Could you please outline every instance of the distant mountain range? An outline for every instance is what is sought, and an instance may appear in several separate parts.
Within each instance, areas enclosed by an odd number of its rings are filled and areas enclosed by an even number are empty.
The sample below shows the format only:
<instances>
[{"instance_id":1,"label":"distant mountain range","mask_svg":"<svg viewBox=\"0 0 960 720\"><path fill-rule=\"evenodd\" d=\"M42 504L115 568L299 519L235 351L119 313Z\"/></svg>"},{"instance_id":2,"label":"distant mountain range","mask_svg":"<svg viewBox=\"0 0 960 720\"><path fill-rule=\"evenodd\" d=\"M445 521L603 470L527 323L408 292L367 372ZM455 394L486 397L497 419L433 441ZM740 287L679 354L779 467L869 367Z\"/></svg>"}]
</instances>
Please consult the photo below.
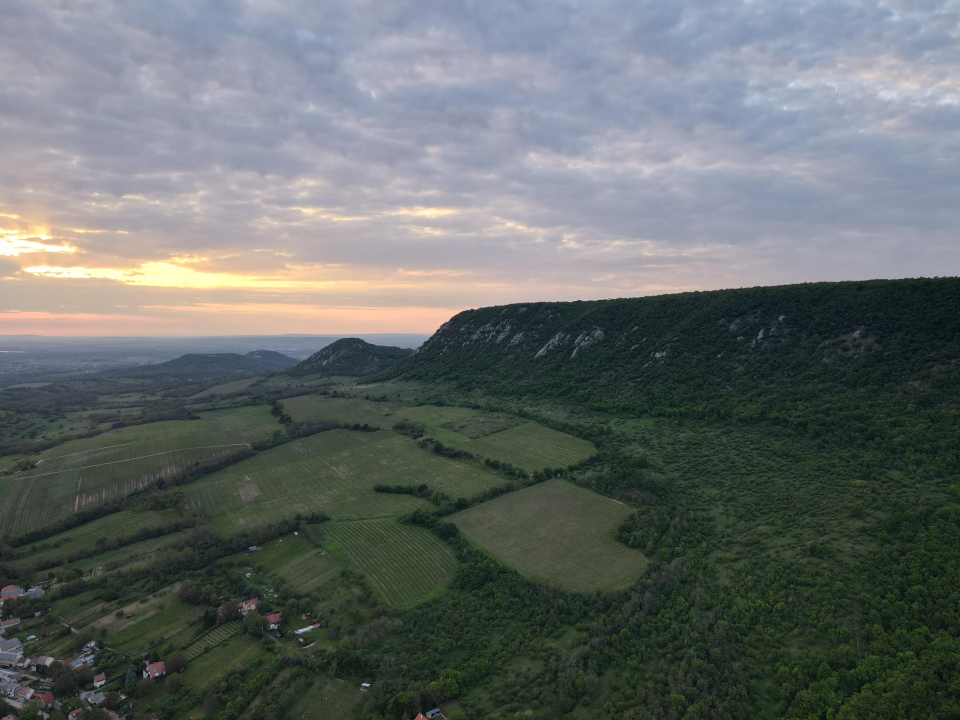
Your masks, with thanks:
<instances>
[{"instance_id":1,"label":"distant mountain range","mask_svg":"<svg viewBox=\"0 0 960 720\"><path fill-rule=\"evenodd\" d=\"M289 374L297 376L319 375L368 376L383 371L412 354L412 350L405 348L375 345L358 338L344 338L329 345L289 370Z\"/></svg>"}]
</instances>

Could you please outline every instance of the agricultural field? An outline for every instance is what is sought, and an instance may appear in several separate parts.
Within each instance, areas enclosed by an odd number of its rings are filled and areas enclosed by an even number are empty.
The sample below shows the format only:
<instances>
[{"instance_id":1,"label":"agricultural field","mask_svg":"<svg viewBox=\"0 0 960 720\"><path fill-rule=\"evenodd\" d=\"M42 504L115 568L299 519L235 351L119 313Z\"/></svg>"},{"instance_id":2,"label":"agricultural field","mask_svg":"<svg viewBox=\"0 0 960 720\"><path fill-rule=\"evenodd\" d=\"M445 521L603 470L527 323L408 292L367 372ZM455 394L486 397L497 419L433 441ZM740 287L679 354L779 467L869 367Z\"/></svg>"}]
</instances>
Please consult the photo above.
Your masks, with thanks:
<instances>
[{"instance_id":1,"label":"agricultural field","mask_svg":"<svg viewBox=\"0 0 960 720\"><path fill-rule=\"evenodd\" d=\"M138 617L135 622L129 623L120 629L109 633L111 647L127 654L144 651L156 646L161 646L194 624L202 614L203 608L180 602L174 597L157 602L138 612Z\"/></svg>"},{"instance_id":2,"label":"agricultural field","mask_svg":"<svg viewBox=\"0 0 960 720\"><path fill-rule=\"evenodd\" d=\"M218 625L198 638L188 646L185 649L188 662L194 659L206 651L223 643L240 632L242 627L240 620L234 620Z\"/></svg>"},{"instance_id":3,"label":"agricultural field","mask_svg":"<svg viewBox=\"0 0 960 720\"><path fill-rule=\"evenodd\" d=\"M202 399L218 395L225 395L242 392L261 379L258 377L252 377L232 381L213 386L193 395L187 399L194 400Z\"/></svg>"},{"instance_id":4,"label":"agricultural field","mask_svg":"<svg viewBox=\"0 0 960 720\"><path fill-rule=\"evenodd\" d=\"M239 560L252 567L259 573L273 573L299 593L309 594L325 588L341 574L343 567L331 554L324 554L302 535L298 536L289 535L277 540L273 540L253 555L233 556L234 561Z\"/></svg>"},{"instance_id":5,"label":"agricultural field","mask_svg":"<svg viewBox=\"0 0 960 720\"><path fill-rule=\"evenodd\" d=\"M582 591L625 586L639 576L646 564L646 558L640 553L618 542L615 533L619 525L633 510L629 507L561 480L547 481L475 506L451 517L461 531L474 543L515 568L529 578L554 584L564 589Z\"/></svg>"},{"instance_id":6,"label":"agricultural field","mask_svg":"<svg viewBox=\"0 0 960 720\"><path fill-rule=\"evenodd\" d=\"M428 505L426 501L412 496L375 493L373 489L377 483L416 485L424 483L453 497L468 497L502 483L502 479L495 474L465 463L448 460L424 451L408 438L386 431L372 433L334 430L292 442L221 470L185 487L184 492L188 507L208 514L216 528L227 528L288 518L299 512L305 514L322 511L335 518L368 517L397 515Z\"/></svg>"},{"instance_id":7,"label":"agricultural field","mask_svg":"<svg viewBox=\"0 0 960 720\"><path fill-rule=\"evenodd\" d=\"M257 639L245 634L241 634L232 637L191 660L182 674L184 684L194 690L210 691L214 680L225 676L238 666L248 668L263 657L264 652Z\"/></svg>"},{"instance_id":8,"label":"agricultural field","mask_svg":"<svg viewBox=\"0 0 960 720\"><path fill-rule=\"evenodd\" d=\"M474 414L445 422L440 426L471 439L475 439L514 428L529 422L518 416L505 413L478 412Z\"/></svg>"},{"instance_id":9,"label":"agricultural field","mask_svg":"<svg viewBox=\"0 0 960 720\"><path fill-rule=\"evenodd\" d=\"M201 420L160 422L113 431L93 438L69 442L40 454L36 468L0 479L0 534L16 535L59 520L73 513L128 494L163 477L172 477L198 463L218 460L247 449L250 444L272 434L278 427L276 421L263 406L205 413Z\"/></svg>"},{"instance_id":10,"label":"agricultural field","mask_svg":"<svg viewBox=\"0 0 960 720\"><path fill-rule=\"evenodd\" d=\"M143 529L163 527L175 519L175 515L154 511L123 511L103 517L30 545L17 548L14 557L15 561L28 556L28 561L22 564L24 568L41 563L66 560L71 555L94 548L100 538L111 539L130 536Z\"/></svg>"},{"instance_id":11,"label":"agricultural field","mask_svg":"<svg viewBox=\"0 0 960 720\"><path fill-rule=\"evenodd\" d=\"M319 677L302 695L298 701L290 710L287 717L299 720L340 720L351 716L351 711L359 702L362 696L358 683L350 680Z\"/></svg>"},{"instance_id":12,"label":"agricultural field","mask_svg":"<svg viewBox=\"0 0 960 720\"><path fill-rule=\"evenodd\" d=\"M329 522L324 527L328 548L351 567L360 571L366 576L370 584L386 603L396 608L408 608L438 593L453 577L456 560L450 547L430 532L421 528L401 524L394 519Z\"/></svg>"},{"instance_id":13,"label":"agricultural field","mask_svg":"<svg viewBox=\"0 0 960 720\"><path fill-rule=\"evenodd\" d=\"M384 403L352 398L332 398L316 395L304 395L285 399L282 402L285 412L291 416L294 421L315 422L344 422L366 424L383 428L390 428L397 420L389 416L391 407Z\"/></svg>"},{"instance_id":14,"label":"agricultural field","mask_svg":"<svg viewBox=\"0 0 960 720\"><path fill-rule=\"evenodd\" d=\"M596 452L594 445L588 441L563 433L533 422L528 422L521 425L462 443L457 443L457 447L485 458L496 459L527 471L532 472L546 468L563 468L586 460Z\"/></svg>"},{"instance_id":15,"label":"agricultural field","mask_svg":"<svg viewBox=\"0 0 960 720\"><path fill-rule=\"evenodd\" d=\"M92 572L110 573L121 569L126 571L142 566L151 562L161 553L171 548L185 534L177 532L145 540L53 568L49 571L59 575L65 574L68 570L73 569L84 574Z\"/></svg>"}]
</instances>

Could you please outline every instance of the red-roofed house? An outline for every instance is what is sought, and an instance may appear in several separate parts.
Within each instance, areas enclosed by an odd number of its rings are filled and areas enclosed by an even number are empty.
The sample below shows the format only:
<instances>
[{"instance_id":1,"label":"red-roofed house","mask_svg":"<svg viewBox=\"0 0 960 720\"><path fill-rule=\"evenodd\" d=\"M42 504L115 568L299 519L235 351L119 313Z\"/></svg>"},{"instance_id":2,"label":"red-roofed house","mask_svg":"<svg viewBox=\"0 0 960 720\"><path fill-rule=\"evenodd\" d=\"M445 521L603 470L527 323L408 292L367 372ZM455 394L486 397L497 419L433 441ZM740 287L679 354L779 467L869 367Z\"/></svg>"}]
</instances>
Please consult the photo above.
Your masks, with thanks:
<instances>
[{"instance_id":1,"label":"red-roofed house","mask_svg":"<svg viewBox=\"0 0 960 720\"><path fill-rule=\"evenodd\" d=\"M280 612L271 614L265 616L265 619L268 625L268 629L273 630L278 629L282 619L282 615Z\"/></svg>"},{"instance_id":2,"label":"red-roofed house","mask_svg":"<svg viewBox=\"0 0 960 720\"><path fill-rule=\"evenodd\" d=\"M165 675L165 663L162 661L152 664L148 664L143 673L143 677L146 679L155 679Z\"/></svg>"},{"instance_id":3,"label":"red-roofed house","mask_svg":"<svg viewBox=\"0 0 960 720\"><path fill-rule=\"evenodd\" d=\"M79 708L72 711L68 714L68 720L79 720L83 716L84 712L83 708Z\"/></svg>"},{"instance_id":4,"label":"red-roofed house","mask_svg":"<svg viewBox=\"0 0 960 720\"><path fill-rule=\"evenodd\" d=\"M261 603L261 601L257 598L254 598L243 601L241 604L241 611L243 615L245 615L250 612L256 610Z\"/></svg>"},{"instance_id":5,"label":"red-roofed house","mask_svg":"<svg viewBox=\"0 0 960 720\"><path fill-rule=\"evenodd\" d=\"M49 691L47 691L35 697L34 699L38 699L45 705L43 706L49 707L54 700L54 695Z\"/></svg>"},{"instance_id":6,"label":"red-roofed house","mask_svg":"<svg viewBox=\"0 0 960 720\"><path fill-rule=\"evenodd\" d=\"M94 688L98 689L102 687L106 684L106 675L102 673L97 675L93 679Z\"/></svg>"},{"instance_id":7,"label":"red-roofed house","mask_svg":"<svg viewBox=\"0 0 960 720\"><path fill-rule=\"evenodd\" d=\"M8 585L0 589L0 598L6 599L19 597L24 592L21 587L14 585Z\"/></svg>"}]
</instances>

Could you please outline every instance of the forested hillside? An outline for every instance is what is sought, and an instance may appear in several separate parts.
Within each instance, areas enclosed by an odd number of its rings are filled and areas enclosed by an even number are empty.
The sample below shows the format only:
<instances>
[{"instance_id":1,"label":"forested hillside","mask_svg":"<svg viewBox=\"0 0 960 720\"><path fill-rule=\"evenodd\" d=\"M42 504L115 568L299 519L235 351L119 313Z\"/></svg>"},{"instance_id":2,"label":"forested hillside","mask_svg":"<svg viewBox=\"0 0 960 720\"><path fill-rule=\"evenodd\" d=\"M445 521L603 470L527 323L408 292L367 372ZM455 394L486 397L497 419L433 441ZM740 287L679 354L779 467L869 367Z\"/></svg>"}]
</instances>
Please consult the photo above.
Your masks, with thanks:
<instances>
[{"instance_id":1,"label":"forested hillside","mask_svg":"<svg viewBox=\"0 0 960 720\"><path fill-rule=\"evenodd\" d=\"M318 374L330 376L349 376L358 377L370 375L389 368L400 360L410 355L412 351L405 348L375 345L358 338L342 338L319 351L289 370L289 374L296 376L304 376Z\"/></svg>"},{"instance_id":2,"label":"forested hillside","mask_svg":"<svg viewBox=\"0 0 960 720\"><path fill-rule=\"evenodd\" d=\"M550 396L587 404L595 410L638 416L646 413L708 422L767 423L788 427L809 438L823 437L871 450L892 453L944 472L960 468L956 399L960 396L960 279L932 279L830 283L692 293L603 301L514 305L466 311L452 318L413 356L382 375L422 380L450 380L500 396Z\"/></svg>"}]
</instances>

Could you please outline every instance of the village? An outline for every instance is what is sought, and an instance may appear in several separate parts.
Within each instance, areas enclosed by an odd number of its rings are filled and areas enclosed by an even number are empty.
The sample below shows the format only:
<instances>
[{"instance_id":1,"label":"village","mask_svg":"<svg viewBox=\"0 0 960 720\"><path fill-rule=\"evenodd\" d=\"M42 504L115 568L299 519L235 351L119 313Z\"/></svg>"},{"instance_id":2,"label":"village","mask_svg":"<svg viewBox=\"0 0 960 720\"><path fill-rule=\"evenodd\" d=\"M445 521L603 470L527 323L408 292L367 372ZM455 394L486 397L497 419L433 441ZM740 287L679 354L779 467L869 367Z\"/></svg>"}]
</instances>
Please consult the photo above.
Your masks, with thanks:
<instances>
[{"instance_id":1,"label":"village","mask_svg":"<svg viewBox=\"0 0 960 720\"><path fill-rule=\"evenodd\" d=\"M30 720L50 717L53 712L72 720L127 720L119 711L140 680L157 682L168 674L167 661L150 658L146 652L139 659L142 669L137 676L127 664L126 671L108 673L100 670L98 665L106 661L113 668L117 652L95 640L87 641L74 655L59 658L41 654L33 655L30 650L41 638L34 634L17 633L26 623L19 617L0 619L0 714L0 720ZM16 585L7 585L0 590L0 614L4 605L19 600L35 600L44 597L44 588L37 586L26 589ZM268 612L255 616L262 625L261 633L274 639L283 636L280 628L283 617L281 612ZM244 618L263 609L263 602L255 597L234 603L233 614ZM319 627L308 613L303 616L310 624L295 631L301 644L304 634ZM139 720L156 720L152 712L135 716ZM37 610L31 619L41 618L42 611Z\"/></svg>"}]
</instances>

